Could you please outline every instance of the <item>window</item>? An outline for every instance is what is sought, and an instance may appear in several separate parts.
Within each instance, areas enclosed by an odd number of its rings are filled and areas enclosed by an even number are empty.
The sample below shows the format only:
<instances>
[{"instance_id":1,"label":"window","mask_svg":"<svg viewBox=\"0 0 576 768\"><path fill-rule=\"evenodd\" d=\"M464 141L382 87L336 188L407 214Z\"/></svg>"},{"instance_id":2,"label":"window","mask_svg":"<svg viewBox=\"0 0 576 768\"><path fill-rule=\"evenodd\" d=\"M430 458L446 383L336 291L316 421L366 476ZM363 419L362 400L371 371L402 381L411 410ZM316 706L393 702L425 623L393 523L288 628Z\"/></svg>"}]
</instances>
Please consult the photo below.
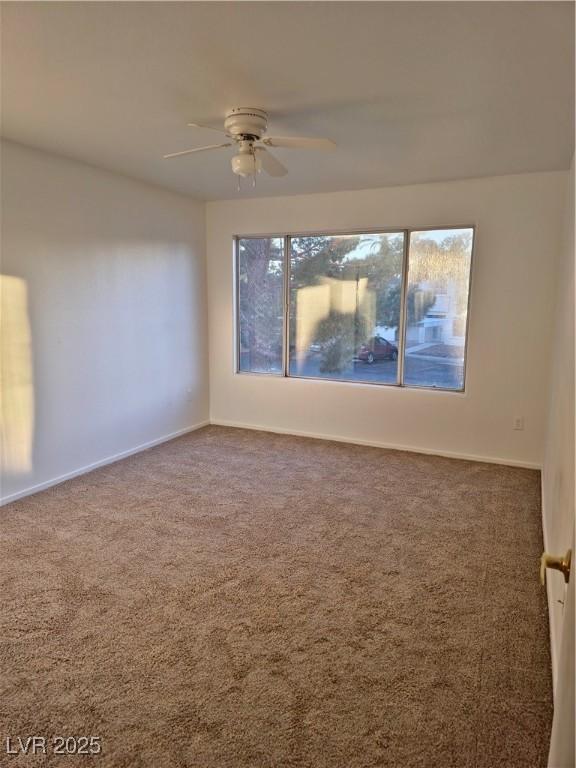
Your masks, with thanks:
<instances>
[{"instance_id":1,"label":"window","mask_svg":"<svg viewBox=\"0 0 576 768\"><path fill-rule=\"evenodd\" d=\"M236 238L238 371L389 385L434 388L462 391L464 387L468 303L473 235L472 227L333 235L325 234L243 238Z\"/></svg>"},{"instance_id":2,"label":"window","mask_svg":"<svg viewBox=\"0 0 576 768\"><path fill-rule=\"evenodd\" d=\"M404 355L404 384L408 386L433 387L460 390L464 389L464 368L472 237L470 229L414 231L410 233L409 261L406 300L406 329Z\"/></svg>"},{"instance_id":3,"label":"window","mask_svg":"<svg viewBox=\"0 0 576 768\"><path fill-rule=\"evenodd\" d=\"M387 383L398 383L398 333L401 299L401 285L404 244L404 232L394 233L358 235L295 237L290 240L290 342L289 373L293 376Z\"/></svg>"},{"instance_id":4,"label":"window","mask_svg":"<svg viewBox=\"0 0 576 768\"><path fill-rule=\"evenodd\" d=\"M237 293L239 324L238 353L238 371L282 374L283 370L284 287L284 238L275 238L245 238L238 240L238 288Z\"/></svg>"}]
</instances>

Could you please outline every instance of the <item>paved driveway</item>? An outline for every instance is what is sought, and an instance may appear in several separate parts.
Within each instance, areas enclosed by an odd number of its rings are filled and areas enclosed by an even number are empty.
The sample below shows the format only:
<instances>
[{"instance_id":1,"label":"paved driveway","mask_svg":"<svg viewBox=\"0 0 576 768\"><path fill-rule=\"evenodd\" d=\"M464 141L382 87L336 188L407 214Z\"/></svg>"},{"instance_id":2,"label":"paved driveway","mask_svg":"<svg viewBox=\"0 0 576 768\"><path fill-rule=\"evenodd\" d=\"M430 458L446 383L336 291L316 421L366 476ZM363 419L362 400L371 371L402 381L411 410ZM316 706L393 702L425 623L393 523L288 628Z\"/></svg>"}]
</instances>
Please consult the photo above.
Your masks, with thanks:
<instances>
[{"instance_id":1,"label":"paved driveway","mask_svg":"<svg viewBox=\"0 0 576 768\"><path fill-rule=\"evenodd\" d=\"M395 384L397 379L397 361L388 360L369 364L357 361L350 365L340 373L325 373L320 371L321 357L319 353L310 353L300 366L293 364L291 368L291 375L296 376L342 380L362 381L371 383L390 384ZM460 389L462 385L462 363L453 359L448 359L422 355L413 353L407 355L405 367L405 383L409 385L456 389Z\"/></svg>"}]
</instances>

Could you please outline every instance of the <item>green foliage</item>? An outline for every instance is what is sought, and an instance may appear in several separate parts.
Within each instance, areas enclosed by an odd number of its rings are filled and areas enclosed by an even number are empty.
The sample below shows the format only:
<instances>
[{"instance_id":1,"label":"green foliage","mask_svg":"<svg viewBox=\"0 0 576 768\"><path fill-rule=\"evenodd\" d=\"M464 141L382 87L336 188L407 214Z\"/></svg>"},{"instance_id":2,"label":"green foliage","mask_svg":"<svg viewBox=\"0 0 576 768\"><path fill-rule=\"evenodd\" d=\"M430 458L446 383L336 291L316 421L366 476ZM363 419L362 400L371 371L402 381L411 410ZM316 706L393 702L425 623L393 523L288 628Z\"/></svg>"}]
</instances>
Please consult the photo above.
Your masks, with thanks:
<instances>
[{"instance_id":1,"label":"green foliage","mask_svg":"<svg viewBox=\"0 0 576 768\"><path fill-rule=\"evenodd\" d=\"M294 238L292 242L291 265L291 288L295 289L317 284L319 277L325 277L342 278L343 261L351 251L355 250L359 242L360 237L340 237L310 236Z\"/></svg>"},{"instance_id":2,"label":"green foliage","mask_svg":"<svg viewBox=\"0 0 576 768\"><path fill-rule=\"evenodd\" d=\"M292 242L291 287L293 291L299 288L317 284L321 278L328 277L357 282L365 277L368 281L367 289L376 295L376 324L397 327L400 302L399 290L394 293L394 285L400 283L403 257L403 240L401 236L375 236L335 237L316 236L294 238ZM350 258L350 254L360 246L361 238L364 243L372 238L371 246L362 258ZM389 306L389 302L395 303L394 307Z\"/></svg>"},{"instance_id":3,"label":"green foliage","mask_svg":"<svg viewBox=\"0 0 576 768\"><path fill-rule=\"evenodd\" d=\"M423 319L434 304L436 299L435 292L421 289L416 285L411 285L407 293L406 310L407 315L406 320L408 325L416 324Z\"/></svg>"},{"instance_id":4,"label":"green foliage","mask_svg":"<svg viewBox=\"0 0 576 768\"><path fill-rule=\"evenodd\" d=\"M440 289L445 288L447 280L452 280L461 278L468 279L470 260L470 254L472 233L467 231L443 238L440 242L428 236L423 232L414 235L411 242L410 257L410 265L411 279L417 282L428 282L437 284Z\"/></svg>"},{"instance_id":5,"label":"green foliage","mask_svg":"<svg viewBox=\"0 0 576 768\"><path fill-rule=\"evenodd\" d=\"M248 353L250 367L267 369L273 362L278 360L282 347L283 265L282 240L263 238L261 239L245 239L240 241L239 268L238 280L240 285L239 306L241 337L241 348Z\"/></svg>"},{"instance_id":6,"label":"green foliage","mask_svg":"<svg viewBox=\"0 0 576 768\"><path fill-rule=\"evenodd\" d=\"M398 328L400 320L401 279L397 278L384 289L377 294L376 309L376 321L377 325L392 328Z\"/></svg>"},{"instance_id":7,"label":"green foliage","mask_svg":"<svg viewBox=\"0 0 576 768\"><path fill-rule=\"evenodd\" d=\"M400 318L401 280L399 279L389 284L386 290L377 295L377 324L391 328L399 328ZM417 285L412 284L408 290L406 299L407 323L411 325L417 323L423 319L435 301L435 295L432 291L420 289Z\"/></svg>"},{"instance_id":8,"label":"green foliage","mask_svg":"<svg viewBox=\"0 0 576 768\"><path fill-rule=\"evenodd\" d=\"M341 372L349 365L360 346L367 340L367 330L363 318L358 315L333 311L319 323L316 337L322 348L320 366L320 372Z\"/></svg>"}]
</instances>

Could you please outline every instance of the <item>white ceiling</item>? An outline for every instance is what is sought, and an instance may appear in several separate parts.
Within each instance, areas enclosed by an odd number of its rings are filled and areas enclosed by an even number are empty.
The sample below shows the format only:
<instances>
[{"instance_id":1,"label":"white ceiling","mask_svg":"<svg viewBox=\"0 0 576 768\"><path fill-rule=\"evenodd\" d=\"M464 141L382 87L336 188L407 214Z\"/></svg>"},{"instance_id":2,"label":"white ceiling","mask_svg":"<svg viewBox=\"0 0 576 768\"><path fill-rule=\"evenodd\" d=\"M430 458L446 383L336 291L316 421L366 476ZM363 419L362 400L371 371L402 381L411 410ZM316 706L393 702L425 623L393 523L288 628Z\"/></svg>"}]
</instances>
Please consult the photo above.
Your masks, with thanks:
<instances>
[{"instance_id":1,"label":"white ceiling","mask_svg":"<svg viewBox=\"0 0 576 768\"><path fill-rule=\"evenodd\" d=\"M256 105L271 112L269 134L327 136L339 144L336 153L274 150L290 171L286 178L259 177L257 191L243 190L242 196L261 196L365 188L438 180L567 168L574 148L574 7L572 2L44 2L2 3L2 85L3 135L10 139L75 158L210 201L238 196L230 166L231 149L163 161L163 153L221 141L218 133L185 127L190 120L220 124L228 107Z\"/></svg>"}]
</instances>

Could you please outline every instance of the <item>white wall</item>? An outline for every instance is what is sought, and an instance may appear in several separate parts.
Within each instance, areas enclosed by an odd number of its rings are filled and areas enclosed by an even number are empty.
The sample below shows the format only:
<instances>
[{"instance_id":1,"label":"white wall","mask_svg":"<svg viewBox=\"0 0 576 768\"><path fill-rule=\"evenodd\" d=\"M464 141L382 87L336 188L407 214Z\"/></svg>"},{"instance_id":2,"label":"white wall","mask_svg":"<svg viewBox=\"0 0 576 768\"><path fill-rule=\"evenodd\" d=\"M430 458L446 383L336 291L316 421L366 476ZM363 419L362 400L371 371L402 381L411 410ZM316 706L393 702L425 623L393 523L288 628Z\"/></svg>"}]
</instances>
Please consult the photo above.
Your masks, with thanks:
<instances>
[{"instance_id":1,"label":"white wall","mask_svg":"<svg viewBox=\"0 0 576 768\"><path fill-rule=\"evenodd\" d=\"M9 497L207 420L208 414L205 285L205 205L158 188L8 142L2 144L2 273L3 497Z\"/></svg>"},{"instance_id":2,"label":"white wall","mask_svg":"<svg viewBox=\"0 0 576 768\"><path fill-rule=\"evenodd\" d=\"M575 287L574 194L574 162L566 184L566 203L561 256L557 275L555 319L552 342L553 352L549 398L547 431L543 472L543 518L545 545L547 551L553 554L563 554L572 545L575 514L575 359L574 303ZM561 602L565 597L565 587L562 574L548 570L547 574L552 647L553 675L556 680L557 664L564 608Z\"/></svg>"},{"instance_id":3,"label":"white wall","mask_svg":"<svg viewBox=\"0 0 576 768\"><path fill-rule=\"evenodd\" d=\"M554 290L566 172L554 172L360 191L277 198L212 202L207 205L207 244L209 299L210 405L212 421L324 436L540 467L543 458ZM438 226L477 224L473 271L466 394L447 393L234 373L233 272L232 235L414 226ZM514 431L511 427L515 416L525 417L525 431Z\"/></svg>"}]
</instances>

